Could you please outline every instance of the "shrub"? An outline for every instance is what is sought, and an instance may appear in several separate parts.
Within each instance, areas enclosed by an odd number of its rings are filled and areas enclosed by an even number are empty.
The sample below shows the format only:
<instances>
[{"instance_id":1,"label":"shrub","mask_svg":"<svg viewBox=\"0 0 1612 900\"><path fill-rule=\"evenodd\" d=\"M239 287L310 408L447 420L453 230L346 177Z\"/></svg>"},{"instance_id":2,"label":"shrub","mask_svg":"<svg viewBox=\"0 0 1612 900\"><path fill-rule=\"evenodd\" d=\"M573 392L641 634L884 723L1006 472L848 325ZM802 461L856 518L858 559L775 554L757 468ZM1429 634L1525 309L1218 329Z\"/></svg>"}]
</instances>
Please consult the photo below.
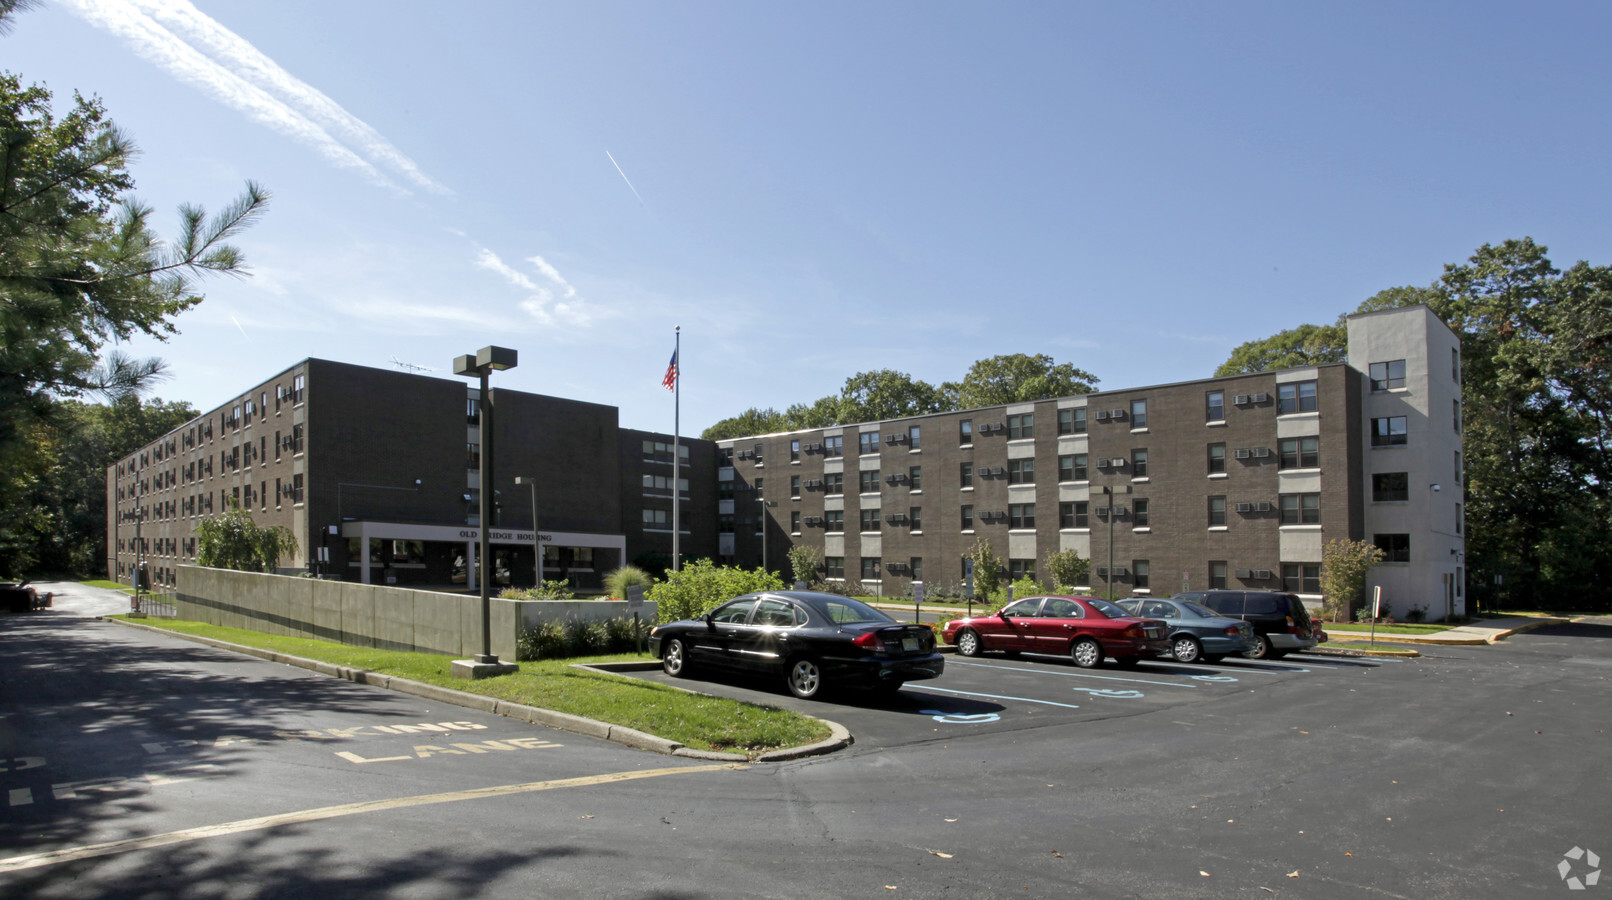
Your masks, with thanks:
<instances>
[{"instance_id":1,"label":"shrub","mask_svg":"<svg viewBox=\"0 0 1612 900\"><path fill-rule=\"evenodd\" d=\"M644 626L630 618L619 617L606 620L603 622L606 635L607 653L624 653L637 652L641 644L641 639Z\"/></svg>"},{"instance_id":2,"label":"shrub","mask_svg":"<svg viewBox=\"0 0 1612 900\"><path fill-rule=\"evenodd\" d=\"M811 586L818 581L818 567L822 560L823 554L819 548L807 545L795 545L788 550L787 554L795 581L801 581Z\"/></svg>"},{"instance_id":3,"label":"shrub","mask_svg":"<svg viewBox=\"0 0 1612 900\"><path fill-rule=\"evenodd\" d=\"M988 541L979 539L965 556L974 561L974 580L976 595L982 602L988 602L998 592L1001 581L1001 561Z\"/></svg>"},{"instance_id":4,"label":"shrub","mask_svg":"<svg viewBox=\"0 0 1612 900\"><path fill-rule=\"evenodd\" d=\"M867 591L859 580L851 579L837 582L827 582L817 585L814 589L822 592L850 598L869 595Z\"/></svg>"},{"instance_id":5,"label":"shrub","mask_svg":"<svg viewBox=\"0 0 1612 900\"><path fill-rule=\"evenodd\" d=\"M605 577L604 584L611 597L618 599L626 599L626 589L631 586L641 586L647 589L654 584L654 579L642 569L635 566L628 565L615 569Z\"/></svg>"},{"instance_id":6,"label":"shrub","mask_svg":"<svg viewBox=\"0 0 1612 900\"><path fill-rule=\"evenodd\" d=\"M1034 579L1028 577L1024 577L1012 583L1013 594L1014 598L1021 598L1029 596L1034 596L1044 593L1042 585Z\"/></svg>"},{"instance_id":7,"label":"shrub","mask_svg":"<svg viewBox=\"0 0 1612 900\"><path fill-rule=\"evenodd\" d=\"M608 634L603 623L570 618L562 626L565 654L571 657L604 654L608 646Z\"/></svg>"},{"instance_id":8,"label":"shrub","mask_svg":"<svg viewBox=\"0 0 1612 900\"><path fill-rule=\"evenodd\" d=\"M1323 596L1323 613L1334 622L1342 621L1356 605L1363 593L1367 573L1383 559L1383 551L1372 543L1339 539L1326 541L1322 556L1321 585Z\"/></svg>"},{"instance_id":9,"label":"shrub","mask_svg":"<svg viewBox=\"0 0 1612 900\"><path fill-rule=\"evenodd\" d=\"M1077 551L1070 549L1050 554L1046 560L1046 572L1058 593L1072 593L1075 585L1086 583L1089 576L1090 560L1081 557Z\"/></svg>"},{"instance_id":10,"label":"shrub","mask_svg":"<svg viewBox=\"0 0 1612 900\"><path fill-rule=\"evenodd\" d=\"M563 658L566 654L565 649L565 634L559 623L548 621L522 631L517 640L517 660L533 660Z\"/></svg>"},{"instance_id":11,"label":"shrub","mask_svg":"<svg viewBox=\"0 0 1612 900\"><path fill-rule=\"evenodd\" d=\"M659 621L666 622L699 617L727 600L753 591L782 589L784 585L776 573L716 565L709 560L702 559L685 564L680 571L666 573L666 580L656 583L645 598L657 604Z\"/></svg>"}]
</instances>

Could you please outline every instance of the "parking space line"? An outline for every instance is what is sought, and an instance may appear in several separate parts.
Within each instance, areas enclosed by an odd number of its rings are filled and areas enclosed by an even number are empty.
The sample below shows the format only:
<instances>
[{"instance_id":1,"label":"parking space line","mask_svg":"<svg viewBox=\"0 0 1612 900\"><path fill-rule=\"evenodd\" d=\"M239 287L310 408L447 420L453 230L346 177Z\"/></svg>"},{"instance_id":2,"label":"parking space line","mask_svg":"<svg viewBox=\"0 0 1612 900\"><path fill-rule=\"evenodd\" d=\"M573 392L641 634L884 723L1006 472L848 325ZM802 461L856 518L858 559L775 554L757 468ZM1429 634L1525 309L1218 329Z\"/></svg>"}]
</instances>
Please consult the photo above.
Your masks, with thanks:
<instances>
[{"instance_id":1,"label":"parking space line","mask_svg":"<svg viewBox=\"0 0 1612 900\"><path fill-rule=\"evenodd\" d=\"M68 848L0 859L0 874L66 862L156 848L228 835L360 814L566 788L599 785L673 775L744 769L743 763L716 764L627 771L588 776L362 802L267 816L143 837Z\"/></svg>"},{"instance_id":2,"label":"parking space line","mask_svg":"<svg viewBox=\"0 0 1612 900\"><path fill-rule=\"evenodd\" d=\"M973 666L994 669L1056 675L1066 677L1071 677L1128 682L1187 688L1196 688L1197 685L1174 682L1166 682L1116 676L1104 676L1060 671L1056 670L1040 670L1011 666L994 665L977 663L966 663L955 661L951 665Z\"/></svg>"},{"instance_id":3,"label":"parking space line","mask_svg":"<svg viewBox=\"0 0 1612 900\"><path fill-rule=\"evenodd\" d=\"M1037 699L1007 696L983 693L963 691L941 688L926 684L920 689L924 691L939 691L951 694L1032 703L1055 706L1064 708L1079 709L1079 705L1059 703Z\"/></svg>"}]
</instances>

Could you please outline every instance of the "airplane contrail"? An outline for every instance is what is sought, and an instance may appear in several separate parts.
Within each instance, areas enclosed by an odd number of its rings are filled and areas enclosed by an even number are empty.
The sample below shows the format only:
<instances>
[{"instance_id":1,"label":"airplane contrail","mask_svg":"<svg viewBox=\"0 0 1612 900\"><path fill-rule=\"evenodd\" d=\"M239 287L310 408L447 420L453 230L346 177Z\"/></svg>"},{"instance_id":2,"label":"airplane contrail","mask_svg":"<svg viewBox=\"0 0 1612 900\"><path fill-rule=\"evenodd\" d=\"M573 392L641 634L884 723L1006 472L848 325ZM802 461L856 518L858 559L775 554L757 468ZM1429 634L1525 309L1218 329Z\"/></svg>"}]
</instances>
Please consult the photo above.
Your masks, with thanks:
<instances>
[{"instance_id":1,"label":"airplane contrail","mask_svg":"<svg viewBox=\"0 0 1612 900\"><path fill-rule=\"evenodd\" d=\"M623 171L608 150L605 150L607 156L634 194L639 201L641 205L645 205L641 197Z\"/></svg>"},{"instance_id":2,"label":"airplane contrail","mask_svg":"<svg viewBox=\"0 0 1612 900\"><path fill-rule=\"evenodd\" d=\"M236 326L246 340L250 343L254 343L234 315L230 314L230 319Z\"/></svg>"}]
</instances>

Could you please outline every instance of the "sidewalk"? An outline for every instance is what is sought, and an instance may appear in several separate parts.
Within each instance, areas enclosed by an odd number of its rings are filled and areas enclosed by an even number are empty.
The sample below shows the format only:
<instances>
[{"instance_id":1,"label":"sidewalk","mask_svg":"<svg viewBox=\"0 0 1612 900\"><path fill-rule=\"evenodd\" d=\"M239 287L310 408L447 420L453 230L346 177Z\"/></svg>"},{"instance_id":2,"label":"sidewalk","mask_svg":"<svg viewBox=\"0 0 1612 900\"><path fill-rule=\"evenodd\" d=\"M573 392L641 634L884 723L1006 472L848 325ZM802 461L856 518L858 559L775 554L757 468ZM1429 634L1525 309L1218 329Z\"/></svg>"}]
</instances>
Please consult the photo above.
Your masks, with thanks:
<instances>
[{"instance_id":1,"label":"sidewalk","mask_svg":"<svg viewBox=\"0 0 1612 900\"><path fill-rule=\"evenodd\" d=\"M1569 623L1569 619L1553 617L1510 617L1484 620L1434 633L1413 635L1377 633L1376 643L1423 644L1453 646L1493 644L1511 635L1548 625ZM1331 641L1370 640L1370 631L1327 630Z\"/></svg>"}]
</instances>

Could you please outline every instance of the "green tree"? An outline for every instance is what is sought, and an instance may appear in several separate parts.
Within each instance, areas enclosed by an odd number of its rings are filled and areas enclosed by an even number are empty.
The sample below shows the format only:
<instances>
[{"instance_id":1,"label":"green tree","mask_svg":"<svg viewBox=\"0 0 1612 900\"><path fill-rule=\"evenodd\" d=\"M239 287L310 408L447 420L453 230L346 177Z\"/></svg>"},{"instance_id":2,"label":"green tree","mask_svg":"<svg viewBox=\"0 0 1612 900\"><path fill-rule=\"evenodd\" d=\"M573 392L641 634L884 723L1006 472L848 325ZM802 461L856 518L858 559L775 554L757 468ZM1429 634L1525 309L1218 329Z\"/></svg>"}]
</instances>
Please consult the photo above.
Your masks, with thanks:
<instances>
[{"instance_id":1,"label":"green tree","mask_svg":"<svg viewBox=\"0 0 1612 900\"><path fill-rule=\"evenodd\" d=\"M773 433L788 430L783 417L774 409L760 409L752 407L737 416L720 420L702 432L701 438L710 441L717 441Z\"/></svg>"},{"instance_id":2,"label":"green tree","mask_svg":"<svg viewBox=\"0 0 1612 900\"><path fill-rule=\"evenodd\" d=\"M974 582L976 596L983 602L990 602L1000 589L1002 571L1001 560L988 540L978 539L964 557L974 561Z\"/></svg>"},{"instance_id":3,"label":"green tree","mask_svg":"<svg viewBox=\"0 0 1612 900\"><path fill-rule=\"evenodd\" d=\"M784 585L776 573L728 566L717 566L707 558L686 563L677 571L668 572L664 581L657 583L647 594L645 598L657 603L659 622L668 622L699 617L727 600L754 591L783 589Z\"/></svg>"},{"instance_id":4,"label":"green tree","mask_svg":"<svg viewBox=\"0 0 1612 900\"><path fill-rule=\"evenodd\" d=\"M1323 548L1321 576L1321 589L1323 596L1323 611L1333 622L1348 621L1350 612L1359 606L1368 572L1383 559L1383 551L1370 542L1335 539L1326 542Z\"/></svg>"},{"instance_id":5,"label":"green tree","mask_svg":"<svg viewBox=\"0 0 1612 900\"><path fill-rule=\"evenodd\" d=\"M1213 373L1220 377L1278 369L1341 362L1346 358L1347 330L1341 318L1337 324L1325 326L1306 324L1260 340L1245 342L1234 349L1227 361Z\"/></svg>"},{"instance_id":6,"label":"green tree","mask_svg":"<svg viewBox=\"0 0 1612 900\"><path fill-rule=\"evenodd\" d=\"M1077 585L1086 584L1090 568L1090 560L1081 557L1077 550L1067 549L1049 554L1046 560L1046 570L1057 591L1061 593L1072 593Z\"/></svg>"},{"instance_id":7,"label":"green tree","mask_svg":"<svg viewBox=\"0 0 1612 900\"><path fill-rule=\"evenodd\" d=\"M801 430L826 427L841 423L840 412L840 398L833 396L819 398L811 404L800 403L792 404L784 413L785 430Z\"/></svg>"},{"instance_id":8,"label":"green tree","mask_svg":"<svg viewBox=\"0 0 1612 900\"><path fill-rule=\"evenodd\" d=\"M198 525L197 565L253 572L273 572L283 556L295 557L299 548L294 534L284 526L259 526L249 513L231 499L229 509L220 515L203 519Z\"/></svg>"},{"instance_id":9,"label":"green tree","mask_svg":"<svg viewBox=\"0 0 1612 900\"><path fill-rule=\"evenodd\" d=\"M809 586L818 581L818 566L822 563L823 554L820 548L803 544L797 544L790 547L787 554L795 581L805 583Z\"/></svg>"},{"instance_id":10,"label":"green tree","mask_svg":"<svg viewBox=\"0 0 1612 900\"><path fill-rule=\"evenodd\" d=\"M141 388L162 368L160 361L135 361L119 355L99 360L104 346L141 335L164 339L175 330L172 319L201 300L196 279L209 274L244 274L244 258L228 241L264 211L269 194L249 181L245 195L214 216L190 204L180 207L180 238L169 245L150 228L151 210L128 196L134 184L126 169L135 149L131 141L108 121L100 101L75 95L73 107L58 120L52 111L51 94L41 86L24 87L16 75L0 72L0 443L0 465L29 425L48 418L58 400L93 393L116 396Z\"/></svg>"},{"instance_id":11,"label":"green tree","mask_svg":"<svg viewBox=\"0 0 1612 900\"><path fill-rule=\"evenodd\" d=\"M909 374L887 369L859 373L848 378L841 390L839 406L839 423L877 421L929 414L942 411L940 394L936 388L921 380L915 380Z\"/></svg>"},{"instance_id":12,"label":"green tree","mask_svg":"<svg viewBox=\"0 0 1612 900\"><path fill-rule=\"evenodd\" d=\"M1068 363L1058 363L1049 355L1006 354L976 361L960 383L946 383L941 386L942 409L968 409L1090 393L1099 379L1095 376Z\"/></svg>"}]
</instances>

